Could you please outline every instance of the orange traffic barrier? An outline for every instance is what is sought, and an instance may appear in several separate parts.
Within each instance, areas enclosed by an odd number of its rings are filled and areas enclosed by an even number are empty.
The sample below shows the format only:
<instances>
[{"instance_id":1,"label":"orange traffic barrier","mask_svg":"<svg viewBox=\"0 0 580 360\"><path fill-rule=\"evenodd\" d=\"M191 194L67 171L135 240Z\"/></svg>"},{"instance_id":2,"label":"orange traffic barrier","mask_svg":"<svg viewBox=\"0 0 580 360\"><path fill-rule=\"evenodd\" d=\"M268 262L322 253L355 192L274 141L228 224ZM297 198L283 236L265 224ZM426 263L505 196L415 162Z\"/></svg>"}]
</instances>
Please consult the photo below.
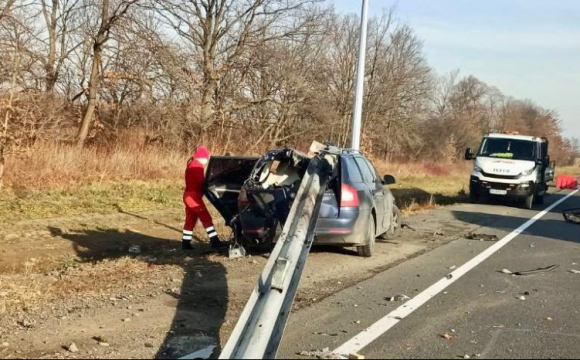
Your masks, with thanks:
<instances>
[{"instance_id":1,"label":"orange traffic barrier","mask_svg":"<svg viewBox=\"0 0 580 360\"><path fill-rule=\"evenodd\" d=\"M577 189L578 187L578 180L575 176L569 175L558 175L556 179L556 184L559 189Z\"/></svg>"}]
</instances>

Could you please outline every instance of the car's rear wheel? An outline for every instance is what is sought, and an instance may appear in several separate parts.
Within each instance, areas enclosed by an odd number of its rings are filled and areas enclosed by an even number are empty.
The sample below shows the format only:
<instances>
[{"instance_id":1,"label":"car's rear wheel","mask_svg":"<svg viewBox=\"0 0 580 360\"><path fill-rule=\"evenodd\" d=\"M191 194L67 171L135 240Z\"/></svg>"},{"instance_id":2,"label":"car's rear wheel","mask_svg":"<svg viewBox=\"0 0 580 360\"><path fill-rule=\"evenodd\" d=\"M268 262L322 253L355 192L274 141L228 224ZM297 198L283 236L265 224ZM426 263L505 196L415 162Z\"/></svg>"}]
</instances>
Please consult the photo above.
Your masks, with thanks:
<instances>
[{"instance_id":1,"label":"car's rear wheel","mask_svg":"<svg viewBox=\"0 0 580 360\"><path fill-rule=\"evenodd\" d=\"M376 239L376 229L375 220L374 216L370 219L366 237L367 245L358 247L357 249L359 256L369 258L373 256L375 251Z\"/></svg>"},{"instance_id":2,"label":"car's rear wheel","mask_svg":"<svg viewBox=\"0 0 580 360\"><path fill-rule=\"evenodd\" d=\"M395 205L394 204L393 211L393 216L391 225L387 233L387 236L390 237L394 236L399 229L401 228L402 224L402 214L399 208Z\"/></svg>"}]
</instances>

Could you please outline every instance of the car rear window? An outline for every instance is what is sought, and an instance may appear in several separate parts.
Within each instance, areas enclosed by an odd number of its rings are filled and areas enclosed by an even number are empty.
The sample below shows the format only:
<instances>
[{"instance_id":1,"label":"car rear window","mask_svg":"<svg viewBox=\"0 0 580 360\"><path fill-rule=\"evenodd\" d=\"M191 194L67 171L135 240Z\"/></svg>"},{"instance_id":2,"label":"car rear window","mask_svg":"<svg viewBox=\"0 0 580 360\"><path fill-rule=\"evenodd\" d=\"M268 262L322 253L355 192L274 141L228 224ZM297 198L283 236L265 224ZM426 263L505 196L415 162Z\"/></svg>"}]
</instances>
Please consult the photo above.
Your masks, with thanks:
<instances>
[{"instance_id":1,"label":"car rear window","mask_svg":"<svg viewBox=\"0 0 580 360\"><path fill-rule=\"evenodd\" d=\"M348 178L351 183L364 183L363 178L358 166L352 157L343 157L344 160L343 173L346 173L346 178Z\"/></svg>"},{"instance_id":2,"label":"car rear window","mask_svg":"<svg viewBox=\"0 0 580 360\"><path fill-rule=\"evenodd\" d=\"M366 160L362 158L356 158L356 162L361 170L362 174L363 174L363 178L366 183L374 183L375 181L375 176L374 171L372 171L370 166Z\"/></svg>"}]
</instances>

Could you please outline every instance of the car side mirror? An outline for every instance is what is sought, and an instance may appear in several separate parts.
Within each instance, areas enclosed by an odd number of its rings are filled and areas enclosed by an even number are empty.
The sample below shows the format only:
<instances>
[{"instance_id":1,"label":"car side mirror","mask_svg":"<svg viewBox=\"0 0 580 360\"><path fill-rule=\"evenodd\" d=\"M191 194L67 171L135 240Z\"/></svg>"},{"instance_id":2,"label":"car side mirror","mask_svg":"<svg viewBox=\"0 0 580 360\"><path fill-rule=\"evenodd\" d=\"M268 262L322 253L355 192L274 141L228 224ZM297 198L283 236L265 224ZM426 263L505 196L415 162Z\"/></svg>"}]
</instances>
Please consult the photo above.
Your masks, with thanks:
<instances>
[{"instance_id":1,"label":"car side mirror","mask_svg":"<svg viewBox=\"0 0 580 360\"><path fill-rule=\"evenodd\" d=\"M469 148L468 148L465 153L465 160L470 161L475 159L476 157L473 151L473 149Z\"/></svg>"},{"instance_id":2,"label":"car side mirror","mask_svg":"<svg viewBox=\"0 0 580 360\"><path fill-rule=\"evenodd\" d=\"M387 175L384 177L383 184L386 185L392 185L396 184L396 178L391 175Z\"/></svg>"}]
</instances>

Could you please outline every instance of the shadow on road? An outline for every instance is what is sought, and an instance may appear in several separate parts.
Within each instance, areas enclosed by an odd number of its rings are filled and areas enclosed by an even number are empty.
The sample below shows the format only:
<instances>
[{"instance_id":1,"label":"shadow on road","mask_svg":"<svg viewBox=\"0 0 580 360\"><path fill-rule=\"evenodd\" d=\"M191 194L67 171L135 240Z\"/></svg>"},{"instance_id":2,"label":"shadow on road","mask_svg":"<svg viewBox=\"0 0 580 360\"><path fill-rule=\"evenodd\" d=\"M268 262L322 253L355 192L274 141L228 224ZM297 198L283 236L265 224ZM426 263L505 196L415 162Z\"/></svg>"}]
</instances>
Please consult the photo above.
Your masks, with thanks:
<instances>
[{"instance_id":1,"label":"shadow on road","mask_svg":"<svg viewBox=\"0 0 580 360\"><path fill-rule=\"evenodd\" d=\"M197 243L194 250L185 254L183 253L179 242L150 236L130 231L123 232L115 230L84 230L76 232L64 231L57 228L50 228L52 235L71 241L78 258L83 262L99 262L105 260L113 260L125 257L132 257L148 263L153 267L166 265L181 266L185 273L182 286L179 292L165 292L177 300L176 312L170 328L161 347L156 354L157 359L170 359L179 358L210 346L215 346L214 356L218 355L221 350L219 331L226 317L228 301L228 288L225 267L220 263L208 260L204 255L208 253L208 245ZM140 246L140 254L130 254L129 249L133 246Z\"/></svg>"},{"instance_id":2,"label":"shadow on road","mask_svg":"<svg viewBox=\"0 0 580 360\"><path fill-rule=\"evenodd\" d=\"M580 196L575 196L551 211L552 215L543 218L538 221L532 226L525 230L522 234L577 243L580 243L579 229L578 225L565 222L564 218L562 213L564 209L573 208L580 208ZM453 211L454 218L463 222L510 232L518 228L522 225L529 221L532 216L528 217L512 216L508 215L461 211ZM549 207L566 196L565 194L552 194L547 199L547 204L535 207L535 211L540 211Z\"/></svg>"}]
</instances>

